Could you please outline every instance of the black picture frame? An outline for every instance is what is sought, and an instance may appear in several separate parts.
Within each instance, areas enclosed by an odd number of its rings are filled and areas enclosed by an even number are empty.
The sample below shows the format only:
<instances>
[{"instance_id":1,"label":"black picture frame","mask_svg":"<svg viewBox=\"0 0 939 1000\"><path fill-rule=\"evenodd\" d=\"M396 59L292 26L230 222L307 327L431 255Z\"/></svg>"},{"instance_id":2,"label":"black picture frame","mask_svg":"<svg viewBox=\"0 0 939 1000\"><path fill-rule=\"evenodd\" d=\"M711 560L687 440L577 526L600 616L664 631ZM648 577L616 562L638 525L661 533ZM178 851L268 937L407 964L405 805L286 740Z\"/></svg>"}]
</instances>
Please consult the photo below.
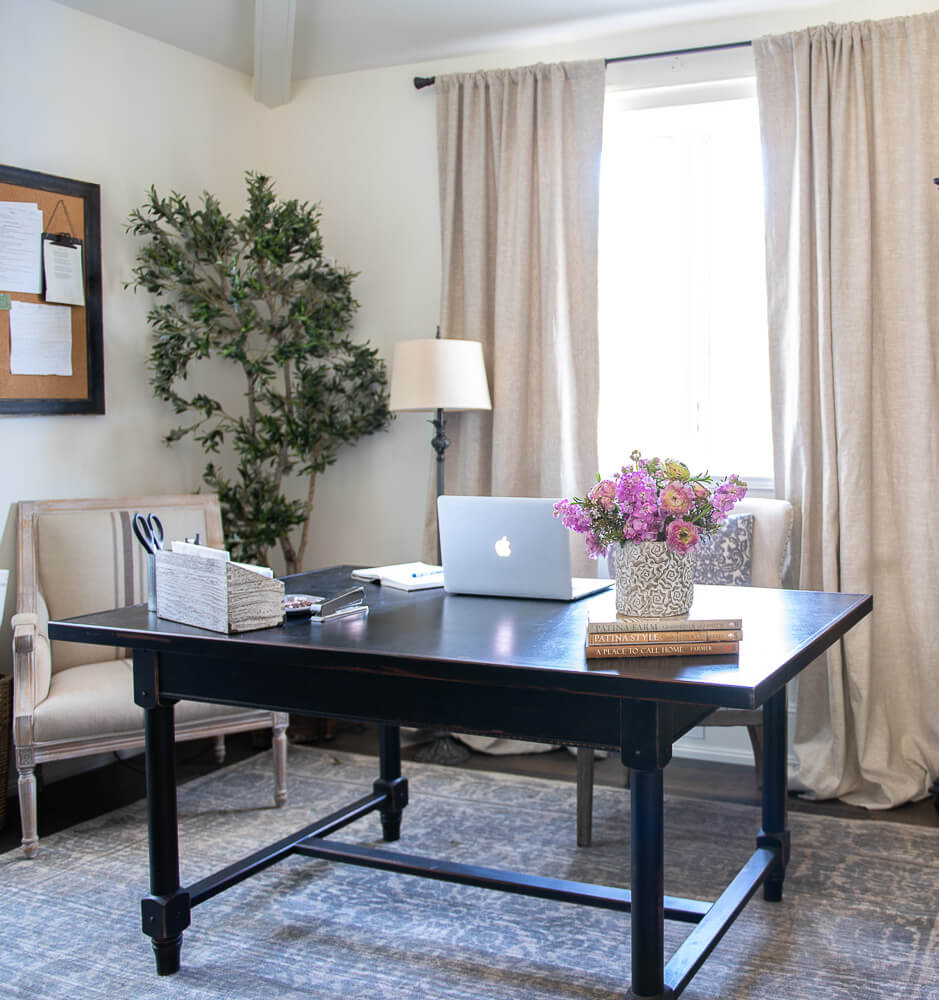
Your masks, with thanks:
<instances>
[{"instance_id":1,"label":"black picture frame","mask_svg":"<svg viewBox=\"0 0 939 1000\"><path fill-rule=\"evenodd\" d=\"M84 245L85 337L86 359L86 391L83 396L64 398L51 395L38 398L18 398L6 392L0 392L0 414L37 415L66 414L105 414L101 253L100 185L6 165L0 165L0 183L30 190L81 199L83 203L83 231L80 235Z\"/></svg>"}]
</instances>

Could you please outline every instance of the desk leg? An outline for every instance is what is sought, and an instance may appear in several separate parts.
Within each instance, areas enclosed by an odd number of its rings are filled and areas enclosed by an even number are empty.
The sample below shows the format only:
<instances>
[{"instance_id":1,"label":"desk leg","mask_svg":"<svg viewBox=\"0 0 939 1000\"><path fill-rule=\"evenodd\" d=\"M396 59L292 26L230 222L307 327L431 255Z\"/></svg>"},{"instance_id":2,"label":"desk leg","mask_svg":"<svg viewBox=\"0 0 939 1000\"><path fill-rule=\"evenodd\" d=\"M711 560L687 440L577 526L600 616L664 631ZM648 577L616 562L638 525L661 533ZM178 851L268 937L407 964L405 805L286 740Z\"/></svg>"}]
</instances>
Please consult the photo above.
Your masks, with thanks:
<instances>
[{"instance_id":1,"label":"desk leg","mask_svg":"<svg viewBox=\"0 0 939 1000\"><path fill-rule=\"evenodd\" d=\"M142 930L151 937L158 975L169 975L179 971L182 932L190 923L190 897L180 888L175 771L174 705L156 704L145 709L146 771L150 877L150 894L141 901Z\"/></svg>"},{"instance_id":2,"label":"desk leg","mask_svg":"<svg viewBox=\"0 0 939 1000\"><path fill-rule=\"evenodd\" d=\"M401 776L400 732L398 726L382 725L379 730L380 777L373 785L374 793L388 796L388 803L380 813L384 841L394 841L400 838L401 814L408 801L408 790L407 779Z\"/></svg>"},{"instance_id":3,"label":"desk leg","mask_svg":"<svg viewBox=\"0 0 939 1000\"><path fill-rule=\"evenodd\" d=\"M768 901L780 901L782 897L783 883L790 850L790 835L787 826L787 716L786 691L784 687L766 702L763 709L764 733L762 811L762 827L757 839L757 847L768 847L776 852L777 857L764 882L764 898Z\"/></svg>"},{"instance_id":4,"label":"desk leg","mask_svg":"<svg viewBox=\"0 0 939 1000\"><path fill-rule=\"evenodd\" d=\"M631 859L631 925L632 997L660 998L669 995L664 992L664 853L663 773L660 768L650 769L635 769L630 773L631 821L630 855Z\"/></svg>"}]
</instances>

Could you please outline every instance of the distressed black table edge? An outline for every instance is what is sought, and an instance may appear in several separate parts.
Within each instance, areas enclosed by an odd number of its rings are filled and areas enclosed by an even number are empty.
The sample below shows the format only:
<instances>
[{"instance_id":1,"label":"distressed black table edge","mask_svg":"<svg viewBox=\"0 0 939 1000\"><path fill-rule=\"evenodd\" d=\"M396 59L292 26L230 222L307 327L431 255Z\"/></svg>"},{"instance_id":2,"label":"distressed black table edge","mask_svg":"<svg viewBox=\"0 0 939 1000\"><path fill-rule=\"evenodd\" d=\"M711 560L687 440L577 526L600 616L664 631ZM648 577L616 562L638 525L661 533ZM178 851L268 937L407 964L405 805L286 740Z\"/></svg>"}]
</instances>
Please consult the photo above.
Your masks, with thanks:
<instances>
[{"instance_id":1,"label":"distressed black table edge","mask_svg":"<svg viewBox=\"0 0 939 1000\"><path fill-rule=\"evenodd\" d=\"M326 624L292 621L279 628L228 636L162 620L142 605L49 623L50 638L131 648L133 652L135 702L144 709L145 723L150 892L141 902L142 929L151 939L159 975L179 971L182 936L194 907L290 855L307 856L631 913L631 997L677 998L761 884L765 900L780 901L791 846L786 814L787 776L786 683L872 609L872 596L712 587L696 588L694 614L744 618L740 657L684 657L592 663L583 656L583 627L589 607L603 608L604 596L573 603L461 597L430 590L405 595L367 584L368 615ZM607 887L371 848L325 839L362 816L378 811L385 842L398 841L409 787L401 772L400 725L427 726L615 749L630 768L630 889ZM379 724L379 774L370 791L347 806L185 887L180 882L175 779L174 703L183 698L361 720ZM664 889L663 769L670 760L672 743L721 705L763 708L764 740L761 822L755 851L715 902L666 896ZM348 583L349 566L284 578L287 592L327 593ZM666 963L664 951L664 919L690 922L696 925Z\"/></svg>"}]
</instances>

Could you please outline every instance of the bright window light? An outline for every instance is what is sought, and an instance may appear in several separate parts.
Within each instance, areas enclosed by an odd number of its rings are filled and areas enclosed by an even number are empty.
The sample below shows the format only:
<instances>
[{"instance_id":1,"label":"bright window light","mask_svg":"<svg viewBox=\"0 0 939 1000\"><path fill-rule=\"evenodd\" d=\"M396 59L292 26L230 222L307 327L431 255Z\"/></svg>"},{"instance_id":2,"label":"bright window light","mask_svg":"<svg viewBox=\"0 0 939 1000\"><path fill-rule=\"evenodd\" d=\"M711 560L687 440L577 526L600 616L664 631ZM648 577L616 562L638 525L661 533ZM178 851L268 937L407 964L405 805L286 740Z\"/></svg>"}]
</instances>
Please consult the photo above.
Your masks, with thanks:
<instances>
[{"instance_id":1,"label":"bright window light","mask_svg":"<svg viewBox=\"0 0 939 1000\"><path fill-rule=\"evenodd\" d=\"M610 100L604 126L600 200L599 305L601 383L598 440L601 472L606 476L623 464L635 446L645 455L676 456L697 470L723 476L736 471L756 488L770 488L773 475L765 285L762 173L757 104L753 97L635 108Z\"/></svg>"}]
</instances>

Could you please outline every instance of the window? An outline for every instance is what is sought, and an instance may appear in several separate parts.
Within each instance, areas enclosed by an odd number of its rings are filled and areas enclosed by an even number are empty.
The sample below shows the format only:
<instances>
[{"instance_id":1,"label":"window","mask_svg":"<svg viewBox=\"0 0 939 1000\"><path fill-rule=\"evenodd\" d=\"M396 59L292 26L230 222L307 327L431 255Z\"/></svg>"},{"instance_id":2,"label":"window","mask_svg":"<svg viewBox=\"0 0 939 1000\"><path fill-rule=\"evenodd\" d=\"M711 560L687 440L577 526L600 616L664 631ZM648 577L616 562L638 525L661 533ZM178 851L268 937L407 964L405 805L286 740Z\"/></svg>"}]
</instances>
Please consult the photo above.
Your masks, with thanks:
<instances>
[{"instance_id":1,"label":"window","mask_svg":"<svg viewBox=\"0 0 939 1000\"><path fill-rule=\"evenodd\" d=\"M608 95L601 172L599 275L599 307L601 376L598 439L601 474L608 475L621 465L635 446L645 455L671 455L718 476L737 471L755 489L771 489L773 475L764 261L762 170L757 106L752 80L718 90L674 88L638 95L634 92Z\"/></svg>"}]
</instances>

